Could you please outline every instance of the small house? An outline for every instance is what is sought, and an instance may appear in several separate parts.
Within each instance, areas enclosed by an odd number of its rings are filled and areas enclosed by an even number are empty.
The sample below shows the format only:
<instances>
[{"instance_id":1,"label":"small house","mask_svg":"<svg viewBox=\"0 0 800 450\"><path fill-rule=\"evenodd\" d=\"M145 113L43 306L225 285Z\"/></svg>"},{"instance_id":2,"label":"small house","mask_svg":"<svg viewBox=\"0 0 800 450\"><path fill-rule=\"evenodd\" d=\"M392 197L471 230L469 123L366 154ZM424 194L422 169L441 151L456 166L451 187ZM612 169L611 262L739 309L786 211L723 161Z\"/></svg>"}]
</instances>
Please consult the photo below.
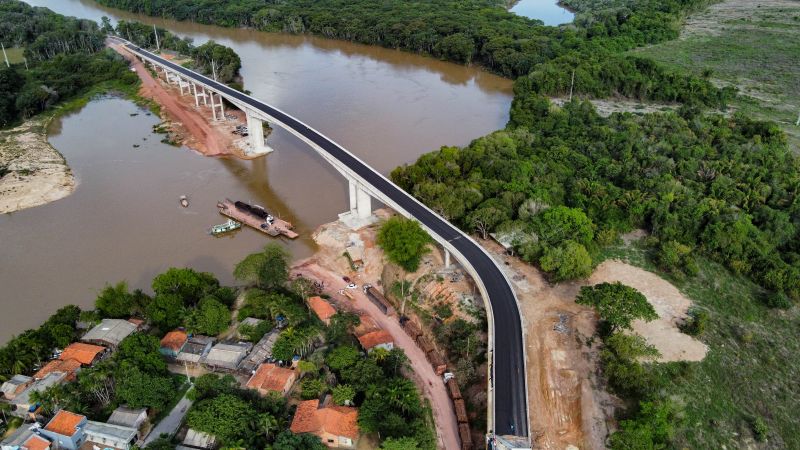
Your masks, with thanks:
<instances>
[{"instance_id":1,"label":"small house","mask_svg":"<svg viewBox=\"0 0 800 450\"><path fill-rule=\"evenodd\" d=\"M309 307L320 320L327 325L330 325L330 318L336 314L336 309L328 302L319 296L309 297L308 301Z\"/></svg>"},{"instance_id":2,"label":"small house","mask_svg":"<svg viewBox=\"0 0 800 450\"><path fill-rule=\"evenodd\" d=\"M94 344L101 345L114 349L127 337L139 329L137 325L127 320L117 319L103 319L100 324L94 327L81 338L82 341Z\"/></svg>"},{"instance_id":3,"label":"small house","mask_svg":"<svg viewBox=\"0 0 800 450\"><path fill-rule=\"evenodd\" d=\"M90 366L99 361L105 354L106 350L103 346L89 344L81 342L75 342L66 347L60 355L58 360L65 361L74 360L84 366Z\"/></svg>"},{"instance_id":4,"label":"small house","mask_svg":"<svg viewBox=\"0 0 800 450\"><path fill-rule=\"evenodd\" d=\"M215 447L216 441L216 437L207 433L198 431L190 428L187 432L183 442L183 446L177 446L178 449L184 448L187 449L210 449Z\"/></svg>"},{"instance_id":5,"label":"small house","mask_svg":"<svg viewBox=\"0 0 800 450\"><path fill-rule=\"evenodd\" d=\"M187 363L202 363L210 351L214 342L213 338L206 336L198 336L190 336L177 355L177 361Z\"/></svg>"},{"instance_id":6,"label":"small house","mask_svg":"<svg viewBox=\"0 0 800 450\"><path fill-rule=\"evenodd\" d=\"M69 450L76 450L81 447L85 440L83 430L88 422L85 416L77 414L64 410L60 410L45 426L41 431L42 435L54 443L57 448Z\"/></svg>"},{"instance_id":7,"label":"small house","mask_svg":"<svg viewBox=\"0 0 800 450\"><path fill-rule=\"evenodd\" d=\"M388 351L393 349L394 343L392 336L385 330L381 330L370 332L357 338L362 347L368 352L370 352L377 348L382 348Z\"/></svg>"},{"instance_id":8,"label":"small house","mask_svg":"<svg viewBox=\"0 0 800 450\"><path fill-rule=\"evenodd\" d=\"M140 439L144 438L143 432L147 425L148 421L147 408L130 408L126 406L120 406L114 410L109 418L106 422L109 424L121 426L137 430L137 438Z\"/></svg>"},{"instance_id":9,"label":"small house","mask_svg":"<svg viewBox=\"0 0 800 450\"><path fill-rule=\"evenodd\" d=\"M67 378L66 374L59 372L51 372L40 380L36 380L21 392L14 397L10 402L15 407L11 414L21 417L26 417L33 414L37 411L38 406L32 402L30 397L33 392L41 392L52 386L62 383Z\"/></svg>"},{"instance_id":10,"label":"small house","mask_svg":"<svg viewBox=\"0 0 800 450\"><path fill-rule=\"evenodd\" d=\"M364 314L359 314L359 325L355 326L353 332L355 336L359 336L367 334L381 329L374 319L368 315Z\"/></svg>"},{"instance_id":11,"label":"small house","mask_svg":"<svg viewBox=\"0 0 800 450\"><path fill-rule=\"evenodd\" d=\"M291 389L297 377L296 371L278 366L272 363L266 363L260 365L257 370L246 383L246 387L258 391L260 395L264 396L271 392L276 392L285 397Z\"/></svg>"},{"instance_id":12,"label":"small house","mask_svg":"<svg viewBox=\"0 0 800 450\"><path fill-rule=\"evenodd\" d=\"M49 374L55 372L65 373L67 382L75 379L77 373L81 367L81 362L71 358L69 359L59 359L50 361L32 376L36 380L40 380L44 378Z\"/></svg>"},{"instance_id":13,"label":"small house","mask_svg":"<svg viewBox=\"0 0 800 450\"><path fill-rule=\"evenodd\" d=\"M297 408L290 429L294 434L309 433L318 436L327 447L355 449L359 435L359 430L357 422L358 408L343 406L320 406L319 400L308 400L300 403Z\"/></svg>"},{"instance_id":14,"label":"small house","mask_svg":"<svg viewBox=\"0 0 800 450\"><path fill-rule=\"evenodd\" d=\"M213 346L205 359L204 364L212 368L219 369L226 369L232 371L236 370L241 362L244 360L252 347L251 343L239 343L231 344L219 343Z\"/></svg>"},{"instance_id":15,"label":"small house","mask_svg":"<svg viewBox=\"0 0 800 450\"><path fill-rule=\"evenodd\" d=\"M12 378L5 382L0 387L3 397L8 400L12 400L19 394L25 390L34 380L33 378L19 374L12 377Z\"/></svg>"},{"instance_id":16,"label":"small house","mask_svg":"<svg viewBox=\"0 0 800 450\"><path fill-rule=\"evenodd\" d=\"M272 356L272 349L279 335L278 330L273 330L264 335L253 348L247 356L242 362L240 366L241 369L248 372L252 372L257 369L260 364L264 362Z\"/></svg>"},{"instance_id":17,"label":"small house","mask_svg":"<svg viewBox=\"0 0 800 450\"><path fill-rule=\"evenodd\" d=\"M83 431L86 444L84 448L91 448L125 450L131 449L134 445L137 438L138 430L135 428L100 422L88 421L85 426Z\"/></svg>"},{"instance_id":18,"label":"small house","mask_svg":"<svg viewBox=\"0 0 800 450\"><path fill-rule=\"evenodd\" d=\"M169 358L176 358L179 353L188 340L188 336L187 333L181 330L174 330L169 332L161 339L160 344L159 352L163 355Z\"/></svg>"},{"instance_id":19,"label":"small house","mask_svg":"<svg viewBox=\"0 0 800 450\"><path fill-rule=\"evenodd\" d=\"M48 450L51 446L51 442L46 439L39 434L40 426L37 422L33 424L24 424L11 433L0 441L0 450Z\"/></svg>"}]
</instances>

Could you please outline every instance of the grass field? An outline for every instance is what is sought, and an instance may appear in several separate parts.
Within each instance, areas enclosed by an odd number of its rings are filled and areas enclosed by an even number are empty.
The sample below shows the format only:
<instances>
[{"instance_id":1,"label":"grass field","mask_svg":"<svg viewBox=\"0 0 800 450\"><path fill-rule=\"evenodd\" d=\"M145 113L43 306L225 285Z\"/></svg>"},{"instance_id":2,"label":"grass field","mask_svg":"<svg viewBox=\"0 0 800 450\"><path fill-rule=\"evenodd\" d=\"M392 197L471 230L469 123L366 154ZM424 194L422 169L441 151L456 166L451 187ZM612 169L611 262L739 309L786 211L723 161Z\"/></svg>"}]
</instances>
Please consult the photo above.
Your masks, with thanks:
<instances>
[{"instance_id":1,"label":"grass field","mask_svg":"<svg viewBox=\"0 0 800 450\"><path fill-rule=\"evenodd\" d=\"M720 85L733 85L739 88L742 95L732 106L750 116L779 122L785 131L794 150L800 153L800 126L796 125L800 108L800 0L724 0L690 17L679 39L634 51L651 57L664 64L701 75L710 71L710 78Z\"/></svg>"},{"instance_id":2,"label":"grass field","mask_svg":"<svg viewBox=\"0 0 800 450\"><path fill-rule=\"evenodd\" d=\"M800 335L800 307L785 311L765 308L759 299L763 292L746 278L735 275L716 263L700 259L701 273L695 278L683 280L661 273L694 302L696 307L706 310L711 318L702 340L709 345L709 353L702 362L689 364L672 377L665 394L681 407L683 422L678 428L673 440L674 448L712 449L759 448L779 449L800 448L800 415L796 414L800 406ZM622 259L632 264L657 272L643 247L635 245L608 248L602 257ZM757 442L753 426L758 420L763 421L767 428L765 442Z\"/></svg>"},{"instance_id":3,"label":"grass field","mask_svg":"<svg viewBox=\"0 0 800 450\"><path fill-rule=\"evenodd\" d=\"M20 63L24 62L24 48L18 47L13 47L11 48L7 48L5 49L7 57L8 57L9 63L14 64Z\"/></svg>"}]
</instances>

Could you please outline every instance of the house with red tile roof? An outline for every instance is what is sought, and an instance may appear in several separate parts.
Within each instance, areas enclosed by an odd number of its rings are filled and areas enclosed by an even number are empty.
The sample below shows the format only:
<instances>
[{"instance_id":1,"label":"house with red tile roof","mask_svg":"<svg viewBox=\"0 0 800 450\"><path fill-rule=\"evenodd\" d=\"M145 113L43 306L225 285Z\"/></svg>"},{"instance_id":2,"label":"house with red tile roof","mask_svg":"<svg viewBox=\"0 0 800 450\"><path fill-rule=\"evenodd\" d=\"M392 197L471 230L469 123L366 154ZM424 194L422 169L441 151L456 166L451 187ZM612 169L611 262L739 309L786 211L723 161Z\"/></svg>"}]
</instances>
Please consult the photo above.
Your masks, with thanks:
<instances>
[{"instance_id":1,"label":"house with red tile roof","mask_svg":"<svg viewBox=\"0 0 800 450\"><path fill-rule=\"evenodd\" d=\"M51 446L51 442L43 438L36 435L33 435L24 442L22 449L29 450L49 450Z\"/></svg>"},{"instance_id":2,"label":"house with red tile roof","mask_svg":"<svg viewBox=\"0 0 800 450\"><path fill-rule=\"evenodd\" d=\"M310 308L319 319L327 325L329 325L331 317L336 314L336 309L328 302L319 296L315 296L308 299L308 303Z\"/></svg>"},{"instance_id":3,"label":"house with red tile roof","mask_svg":"<svg viewBox=\"0 0 800 450\"><path fill-rule=\"evenodd\" d=\"M392 336L385 330L381 329L357 337L362 347L369 352L370 352L377 348L382 348L388 351L394 348L394 342Z\"/></svg>"},{"instance_id":4,"label":"house with red tile roof","mask_svg":"<svg viewBox=\"0 0 800 450\"><path fill-rule=\"evenodd\" d=\"M50 361L32 376L36 380L41 380L51 373L59 372L66 374L65 381L70 381L74 380L77 372L81 367L81 362L74 359L59 359Z\"/></svg>"},{"instance_id":5,"label":"house with red tile roof","mask_svg":"<svg viewBox=\"0 0 800 450\"><path fill-rule=\"evenodd\" d=\"M186 332L181 330L175 330L168 333L161 339L159 351L165 356L173 358L176 358L179 353L188 340L188 336Z\"/></svg>"},{"instance_id":6,"label":"house with red tile roof","mask_svg":"<svg viewBox=\"0 0 800 450\"><path fill-rule=\"evenodd\" d=\"M41 431L42 435L48 438L60 449L73 450L77 450L83 444L84 438L83 428L86 426L87 420L85 416L77 414L64 410L60 410L45 426Z\"/></svg>"},{"instance_id":7,"label":"house with red tile roof","mask_svg":"<svg viewBox=\"0 0 800 450\"><path fill-rule=\"evenodd\" d=\"M79 342L75 342L66 347L61 354L59 358L60 360L65 361L72 359L77 361L84 365L89 366L95 363L102 357L106 350L104 347L96 345Z\"/></svg>"},{"instance_id":8,"label":"house with red tile roof","mask_svg":"<svg viewBox=\"0 0 800 450\"><path fill-rule=\"evenodd\" d=\"M359 437L359 430L357 422L358 412L357 408L342 406L319 406L319 400L308 400L300 403L297 408L290 429L294 433L309 433L318 436L326 446L334 448L344 448L351 449L355 448Z\"/></svg>"},{"instance_id":9,"label":"house with red tile roof","mask_svg":"<svg viewBox=\"0 0 800 450\"><path fill-rule=\"evenodd\" d=\"M246 383L246 387L257 390L262 397L270 392L276 392L284 396L288 394L297 378L296 371L278 366L272 363L266 363L260 365L256 371Z\"/></svg>"}]
</instances>

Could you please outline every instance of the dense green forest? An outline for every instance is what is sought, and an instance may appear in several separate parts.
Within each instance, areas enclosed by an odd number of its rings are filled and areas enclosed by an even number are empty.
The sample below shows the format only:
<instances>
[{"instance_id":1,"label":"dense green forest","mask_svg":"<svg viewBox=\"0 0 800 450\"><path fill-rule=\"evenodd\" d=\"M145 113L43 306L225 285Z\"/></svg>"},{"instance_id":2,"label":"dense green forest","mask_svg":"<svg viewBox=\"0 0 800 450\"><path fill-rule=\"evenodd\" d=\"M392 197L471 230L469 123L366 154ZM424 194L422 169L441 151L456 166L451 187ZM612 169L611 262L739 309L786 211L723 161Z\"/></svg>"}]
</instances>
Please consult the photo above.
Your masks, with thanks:
<instances>
[{"instance_id":1,"label":"dense green forest","mask_svg":"<svg viewBox=\"0 0 800 450\"><path fill-rule=\"evenodd\" d=\"M502 75L514 78L523 77L541 92L551 95L563 95L570 92L602 97L615 94L653 100L694 102L721 107L734 95L731 89L717 89L708 80L666 70L646 60L622 55L623 50L676 37L680 27L680 19L687 10L705 5L709 0L636 1L627 6L606 9L600 14L580 15L574 25L555 28L508 12L495 0L406 2L401 0L379 1L315 0L271 1L237 0L223 3L208 1L178 0L157 0L145 2L133 0L100 0L102 4L146 14L202 23L296 33L308 32L324 36L421 53L460 63L476 63Z\"/></svg>"},{"instance_id":2,"label":"dense green forest","mask_svg":"<svg viewBox=\"0 0 800 450\"><path fill-rule=\"evenodd\" d=\"M7 46L25 47L26 65L17 64L10 67L0 64L0 128L43 111L65 100L73 98L102 83L108 83L123 89L135 86L138 82L136 75L130 72L126 60L109 50L103 50L105 35L95 22L58 15L45 8L32 7L16 0L0 0L0 41Z\"/></svg>"}]
</instances>

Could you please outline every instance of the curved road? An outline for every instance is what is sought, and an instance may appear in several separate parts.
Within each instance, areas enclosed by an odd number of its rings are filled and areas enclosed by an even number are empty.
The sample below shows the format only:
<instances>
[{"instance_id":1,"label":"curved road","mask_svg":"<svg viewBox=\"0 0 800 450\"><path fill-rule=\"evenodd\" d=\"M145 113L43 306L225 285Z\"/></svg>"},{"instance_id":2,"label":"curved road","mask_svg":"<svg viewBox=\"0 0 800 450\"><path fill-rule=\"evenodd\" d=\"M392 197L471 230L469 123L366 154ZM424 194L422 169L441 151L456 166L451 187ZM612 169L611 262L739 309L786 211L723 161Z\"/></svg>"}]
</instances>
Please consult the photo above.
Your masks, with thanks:
<instances>
[{"instance_id":1,"label":"curved road","mask_svg":"<svg viewBox=\"0 0 800 450\"><path fill-rule=\"evenodd\" d=\"M208 86L223 94L277 119L301 134L352 170L368 183L398 204L440 238L451 243L470 263L477 272L489 296L494 324L494 379L489 382L494 386L494 418L495 430L489 431L501 435L528 436L527 397L524 348L521 318L514 293L508 281L493 259L476 242L369 166L328 138L297 119L271 106L195 72L173 63L126 41L116 38L129 50L155 61L188 78Z\"/></svg>"}]
</instances>

